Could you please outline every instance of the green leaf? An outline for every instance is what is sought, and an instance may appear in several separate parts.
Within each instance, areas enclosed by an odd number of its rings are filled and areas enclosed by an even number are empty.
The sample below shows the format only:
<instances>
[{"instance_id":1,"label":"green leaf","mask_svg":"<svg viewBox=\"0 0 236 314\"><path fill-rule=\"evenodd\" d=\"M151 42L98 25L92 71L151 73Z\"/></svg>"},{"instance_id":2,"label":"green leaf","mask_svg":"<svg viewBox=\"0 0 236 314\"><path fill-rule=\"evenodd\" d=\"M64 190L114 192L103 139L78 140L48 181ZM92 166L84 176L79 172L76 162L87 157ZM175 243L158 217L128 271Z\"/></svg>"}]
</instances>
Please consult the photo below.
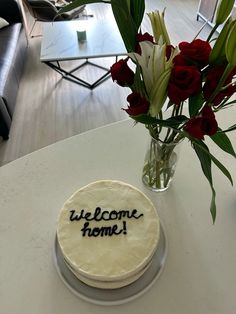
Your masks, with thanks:
<instances>
[{"instance_id":1,"label":"green leaf","mask_svg":"<svg viewBox=\"0 0 236 314\"><path fill-rule=\"evenodd\" d=\"M235 130L236 130L236 124L233 125L227 129L221 132L227 133L225 132L229 132Z\"/></svg>"},{"instance_id":2,"label":"green leaf","mask_svg":"<svg viewBox=\"0 0 236 314\"><path fill-rule=\"evenodd\" d=\"M228 102L227 103L228 99L226 99L222 104L217 106L216 108L215 106L215 111L217 112L221 110L223 108L227 108L225 107L230 106L234 104L235 102L236 104L236 100Z\"/></svg>"},{"instance_id":3,"label":"green leaf","mask_svg":"<svg viewBox=\"0 0 236 314\"><path fill-rule=\"evenodd\" d=\"M179 116L168 118L166 121L174 126L178 126L183 123L187 121L188 119L187 117L183 115L179 115Z\"/></svg>"},{"instance_id":4,"label":"green leaf","mask_svg":"<svg viewBox=\"0 0 236 314\"><path fill-rule=\"evenodd\" d=\"M130 14L130 10L131 0L124 0L126 1L129 14Z\"/></svg>"},{"instance_id":5,"label":"green leaf","mask_svg":"<svg viewBox=\"0 0 236 314\"><path fill-rule=\"evenodd\" d=\"M136 26L131 15L129 13L129 9L126 1L122 1L122 5L121 6L120 0L111 0L111 4L113 13L122 38L126 47L127 51L130 52L135 50L136 40L136 35L137 33Z\"/></svg>"},{"instance_id":6,"label":"green leaf","mask_svg":"<svg viewBox=\"0 0 236 314\"><path fill-rule=\"evenodd\" d=\"M140 26L143 19L145 8L145 1L143 0L131 0L130 2L131 12L134 22L135 23L137 32L138 32Z\"/></svg>"},{"instance_id":7,"label":"green leaf","mask_svg":"<svg viewBox=\"0 0 236 314\"><path fill-rule=\"evenodd\" d=\"M234 101L231 101L227 103L224 104L224 107L227 106L231 105L235 103L236 103L236 100L232 100Z\"/></svg>"},{"instance_id":8,"label":"green leaf","mask_svg":"<svg viewBox=\"0 0 236 314\"><path fill-rule=\"evenodd\" d=\"M231 184L232 185L233 185L233 181L231 176L229 172L222 163L211 154L206 144L199 140L194 140L194 142L205 154L209 155L209 157L214 163L222 172L229 180Z\"/></svg>"},{"instance_id":9,"label":"green leaf","mask_svg":"<svg viewBox=\"0 0 236 314\"><path fill-rule=\"evenodd\" d=\"M97 0L74 0L74 1L63 7L59 10L59 14L58 15L60 15L62 13L69 11L78 7L82 5L88 4L99 3L111 3L107 1Z\"/></svg>"},{"instance_id":10,"label":"green leaf","mask_svg":"<svg viewBox=\"0 0 236 314\"><path fill-rule=\"evenodd\" d=\"M236 66L236 24L235 22L231 29L227 38L225 47L226 57L228 61L232 66Z\"/></svg>"},{"instance_id":11,"label":"green leaf","mask_svg":"<svg viewBox=\"0 0 236 314\"><path fill-rule=\"evenodd\" d=\"M227 18L231 12L233 8L235 0L221 0L217 7L215 23L217 24L221 24L224 23Z\"/></svg>"},{"instance_id":12,"label":"green leaf","mask_svg":"<svg viewBox=\"0 0 236 314\"><path fill-rule=\"evenodd\" d=\"M230 141L230 140L226 134L222 132L217 132L216 134L210 137L215 143L217 145L224 151L233 156L234 157L236 157L236 155L233 147ZM219 131L221 131L220 128Z\"/></svg>"},{"instance_id":13,"label":"green leaf","mask_svg":"<svg viewBox=\"0 0 236 314\"><path fill-rule=\"evenodd\" d=\"M180 124L184 123L184 122L189 119L186 116L182 115L176 117L172 117L168 119L164 120L155 118L148 115L139 115L135 116L131 116L131 118L138 122L148 125L155 124L157 124L164 127L168 127L175 128L179 126Z\"/></svg>"},{"instance_id":14,"label":"green leaf","mask_svg":"<svg viewBox=\"0 0 236 314\"><path fill-rule=\"evenodd\" d=\"M146 97L145 86L143 80L141 78L141 74L142 70L140 65L137 62L136 66L136 70L134 78L134 82L132 86L132 91L139 91L142 96Z\"/></svg>"},{"instance_id":15,"label":"green leaf","mask_svg":"<svg viewBox=\"0 0 236 314\"><path fill-rule=\"evenodd\" d=\"M212 191L212 197L211 201L210 210L212 217L213 223L215 222L216 216L216 203L215 201L216 193L213 185L211 167L211 159L209 155L209 154L206 153L206 151L201 149L201 145L197 145L197 141L192 141L193 147L199 159L203 172L209 183ZM206 146L206 150L208 150L209 151L206 145L203 143L201 143L205 146Z\"/></svg>"},{"instance_id":16,"label":"green leaf","mask_svg":"<svg viewBox=\"0 0 236 314\"><path fill-rule=\"evenodd\" d=\"M118 0L103 0L105 1L99 0L74 0L73 2L60 9L58 15L76 8L79 6L86 4L99 3L104 3L111 4L112 9L113 13L115 19L122 38L128 52L135 50L136 40L136 36L137 32L142 20L145 6L144 0L122 0L124 1Z\"/></svg>"},{"instance_id":17,"label":"green leaf","mask_svg":"<svg viewBox=\"0 0 236 314\"><path fill-rule=\"evenodd\" d=\"M209 57L209 62L211 65L222 64L226 59L225 50L225 46L228 35L234 22L233 22L232 18L229 18L224 25L224 26L219 35L214 45Z\"/></svg>"},{"instance_id":18,"label":"green leaf","mask_svg":"<svg viewBox=\"0 0 236 314\"><path fill-rule=\"evenodd\" d=\"M198 94L190 97L189 100L189 111L190 117L196 116L201 108L205 100L204 99L202 92Z\"/></svg>"}]
</instances>

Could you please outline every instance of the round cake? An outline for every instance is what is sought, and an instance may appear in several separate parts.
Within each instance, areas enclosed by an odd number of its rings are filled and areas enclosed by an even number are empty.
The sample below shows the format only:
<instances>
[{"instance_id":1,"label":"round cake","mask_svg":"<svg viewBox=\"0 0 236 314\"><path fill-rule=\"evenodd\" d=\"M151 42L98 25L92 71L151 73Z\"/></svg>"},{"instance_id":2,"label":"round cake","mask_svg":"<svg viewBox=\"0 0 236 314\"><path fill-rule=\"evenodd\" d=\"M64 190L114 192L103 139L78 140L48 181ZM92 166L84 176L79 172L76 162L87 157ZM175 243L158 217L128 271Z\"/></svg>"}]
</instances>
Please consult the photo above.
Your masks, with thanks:
<instances>
[{"instance_id":1,"label":"round cake","mask_svg":"<svg viewBox=\"0 0 236 314\"><path fill-rule=\"evenodd\" d=\"M147 269L151 263L154 254L157 248L160 235L160 222L155 208L150 200L140 191L131 185L119 181L104 180L94 182L80 189L71 196L65 203L60 212L57 229L57 239L67 266L75 275L78 279L91 286L99 288L112 289L123 287L137 280Z\"/></svg>"}]
</instances>

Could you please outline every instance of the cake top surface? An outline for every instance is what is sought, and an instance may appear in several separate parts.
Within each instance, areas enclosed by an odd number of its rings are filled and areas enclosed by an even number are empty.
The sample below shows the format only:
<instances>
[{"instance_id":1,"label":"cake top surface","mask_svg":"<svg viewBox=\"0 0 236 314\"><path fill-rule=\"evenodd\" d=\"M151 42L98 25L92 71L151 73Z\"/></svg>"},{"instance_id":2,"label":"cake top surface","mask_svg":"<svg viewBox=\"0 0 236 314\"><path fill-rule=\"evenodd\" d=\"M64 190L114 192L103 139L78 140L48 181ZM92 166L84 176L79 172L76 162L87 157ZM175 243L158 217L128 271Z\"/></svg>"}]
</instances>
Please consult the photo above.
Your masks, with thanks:
<instances>
[{"instance_id":1,"label":"cake top surface","mask_svg":"<svg viewBox=\"0 0 236 314\"><path fill-rule=\"evenodd\" d=\"M61 210L59 216L57 230L57 235L58 241L65 259L74 270L84 276L94 279L108 281L125 279L133 275L144 268L151 259L156 249L159 240L160 232L160 225L158 216L155 208L150 200L139 190L128 184L118 181L103 180L94 182L80 189L76 192L66 201Z\"/></svg>"}]
</instances>

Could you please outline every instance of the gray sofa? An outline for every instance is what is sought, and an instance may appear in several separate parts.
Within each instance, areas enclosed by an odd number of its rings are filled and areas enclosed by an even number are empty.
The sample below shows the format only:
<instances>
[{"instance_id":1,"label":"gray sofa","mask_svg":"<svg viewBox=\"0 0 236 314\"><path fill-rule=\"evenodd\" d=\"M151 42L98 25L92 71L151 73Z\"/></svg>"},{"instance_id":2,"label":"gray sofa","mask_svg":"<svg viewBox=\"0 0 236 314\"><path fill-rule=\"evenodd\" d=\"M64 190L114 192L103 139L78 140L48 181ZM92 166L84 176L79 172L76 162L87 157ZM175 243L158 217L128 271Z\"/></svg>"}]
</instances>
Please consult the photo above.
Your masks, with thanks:
<instances>
[{"instance_id":1,"label":"gray sofa","mask_svg":"<svg viewBox=\"0 0 236 314\"><path fill-rule=\"evenodd\" d=\"M4 139L8 139L11 124L15 107L17 94L21 77L23 71L27 45L26 34L22 22L22 16L19 5L16 0L0 0L0 17L4 18L10 25L0 29L0 135Z\"/></svg>"}]
</instances>

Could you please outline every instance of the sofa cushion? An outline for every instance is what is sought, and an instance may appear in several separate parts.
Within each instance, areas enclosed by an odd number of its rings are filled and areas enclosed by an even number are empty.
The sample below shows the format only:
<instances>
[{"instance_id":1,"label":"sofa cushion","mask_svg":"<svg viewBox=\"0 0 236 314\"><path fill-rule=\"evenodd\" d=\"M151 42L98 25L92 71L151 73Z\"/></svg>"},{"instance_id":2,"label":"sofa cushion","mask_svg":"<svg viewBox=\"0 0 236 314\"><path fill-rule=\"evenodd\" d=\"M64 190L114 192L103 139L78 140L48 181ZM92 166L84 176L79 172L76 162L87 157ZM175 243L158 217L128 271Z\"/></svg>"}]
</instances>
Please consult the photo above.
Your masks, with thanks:
<instances>
[{"instance_id":1,"label":"sofa cushion","mask_svg":"<svg viewBox=\"0 0 236 314\"><path fill-rule=\"evenodd\" d=\"M0 136L7 140L16 103L16 99L19 88L20 79L23 69L24 61L24 57L27 47L26 35L22 25L22 15L21 8L18 3L18 0L0 0L0 16L10 24L0 30Z\"/></svg>"},{"instance_id":2,"label":"sofa cushion","mask_svg":"<svg viewBox=\"0 0 236 314\"><path fill-rule=\"evenodd\" d=\"M17 0L0 0L0 16L6 20L9 24L22 22L22 16L21 12L19 8L19 4L18 4Z\"/></svg>"},{"instance_id":3,"label":"sofa cushion","mask_svg":"<svg viewBox=\"0 0 236 314\"><path fill-rule=\"evenodd\" d=\"M11 123L11 119L12 120L6 107L6 104L4 99L0 97L0 136L4 137L2 138L4 139L8 139L8 135Z\"/></svg>"},{"instance_id":4,"label":"sofa cushion","mask_svg":"<svg viewBox=\"0 0 236 314\"><path fill-rule=\"evenodd\" d=\"M26 48L26 38L24 32L21 32L22 27L22 23L17 23L8 26L0 30L0 41L1 45L0 54L0 97L3 97L5 100L7 108L11 117L12 117L14 110L17 91L19 87L20 79L23 70L24 60L24 56Z\"/></svg>"},{"instance_id":5,"label":"sofa cushion","mask_svg":"<svg viewBox=\"0 0 236 314\"><path fill-rule=\"evenodd\" d=\"M15 23L17 24L8 25L10 26L6 27L0 31L0 41L1 45L0 54L0 62L6 64L13 66L16 68L16 77L19 83L20 77L22 73L22 70L24 62L24 56L26 45L26 38L25 33L21 32L22 28L23 27L21 23ZM24 41L24 45L22 45L21 41ZM17 57L17 53L21 54ZM17 69L19 67L20 71ZM23 46L23 49L20 48ZM17 62L15 62L17 58ZM1 87L1 83L0 81L0 85ZM1 92L1 88L0 86L0 90ZM1 68L0 71L1 73Z\"/></svg>"}]
</instances>

